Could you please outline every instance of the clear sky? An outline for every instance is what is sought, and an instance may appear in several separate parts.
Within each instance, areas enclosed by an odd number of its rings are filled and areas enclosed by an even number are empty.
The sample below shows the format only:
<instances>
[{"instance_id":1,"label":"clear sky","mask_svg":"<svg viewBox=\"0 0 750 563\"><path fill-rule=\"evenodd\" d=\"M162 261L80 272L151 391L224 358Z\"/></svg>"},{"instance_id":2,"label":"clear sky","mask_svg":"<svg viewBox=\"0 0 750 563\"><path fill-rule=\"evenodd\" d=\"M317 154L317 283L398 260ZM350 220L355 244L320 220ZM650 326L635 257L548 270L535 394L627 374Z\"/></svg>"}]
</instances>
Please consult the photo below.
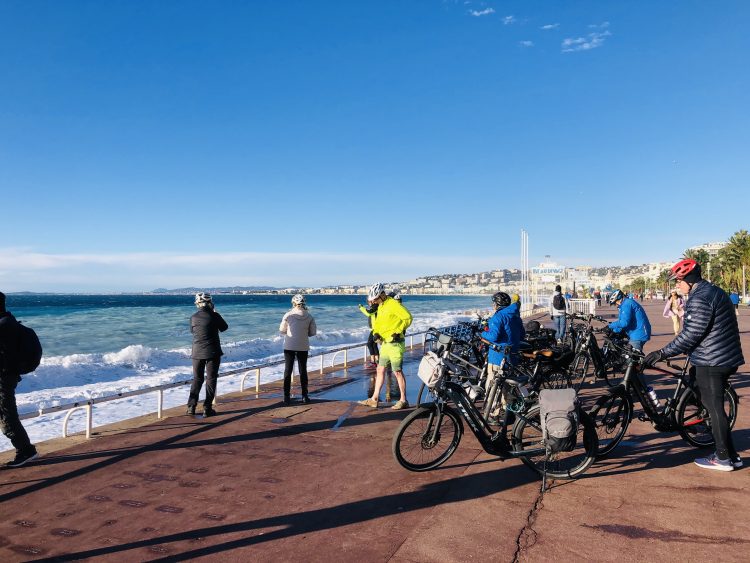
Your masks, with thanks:
<instances>
[{"instance_id":1,"label":"clear sky","mask_svg":"<svg viewBox=\"0 0 750 563\"><path fill-rule=\"evenodd\" d=\"M688 246L723 239L748 226L750 154L750 1L450 1L446 0L234 1L0 1L0 290L101 291L220 285L322 285L408 279L421 274L472 272L520 265L520 229L528 230L531 264L547 255L566 265L617 265L676 259Z\"/></svg>"}]
</instances>

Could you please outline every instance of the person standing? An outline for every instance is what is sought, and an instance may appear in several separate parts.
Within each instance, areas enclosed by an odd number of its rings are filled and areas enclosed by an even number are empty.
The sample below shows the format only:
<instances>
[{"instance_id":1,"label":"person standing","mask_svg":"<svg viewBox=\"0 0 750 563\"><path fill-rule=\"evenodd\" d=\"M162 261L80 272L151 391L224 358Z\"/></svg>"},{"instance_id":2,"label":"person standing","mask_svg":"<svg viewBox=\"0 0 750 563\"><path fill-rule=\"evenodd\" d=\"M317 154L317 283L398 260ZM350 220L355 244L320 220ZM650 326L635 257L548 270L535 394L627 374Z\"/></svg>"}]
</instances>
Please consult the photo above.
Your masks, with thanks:
<instances>
[{"instance_id":1,"label":"person standing","mask_svg":"<svg viewBox=\"0 0 750 563\"><path fill-rule=\"evenodd\" d=\"M566 323L566 299L561 292L561 285L556 285L550 304L550 313L556 333L556 338L558 343L562 343L565 335Z\"/></svg>"},{"instance_id":2,"label":"person standing","mask_svg":"<svg viewBox=\"0 0 750 563\"><path fill-rule=\"evenodd\" d=\"M377 314L377 305L373 304L368 301L368 306L358 305L359 310L368 318L368 325L370 329L367 342L367 347L370 360L366 367L371 369L377 367L377 363L379 359L379 353L378 346L374 338L372 328L372 320Z\"/></svg>"},{"instance_id":3,"label":"person standing","mask_svg":"<svg viewBox=\"0 0 750 563\"><path fill-rule=\"evenodd\" d=\"M16 388L21 379L18 363L19 335L19 323L11 313L6 310L6 295L0 291L0 423L3 433L11 442L16 451L14 459L4 464L5 469L19 467L36 458L38 454L35 446L31 443L27 433L20 421L15 396Z\"/></svg>"},{"instance_id":4,"label":"person standing","mask_svg":"<svg viewBox=\"0 0 750 563\"><path fill-rule=\"evenodd\" d=\"M216 411L212 408L215 395L219 368L223 353L220 346L219 332L223 332L228 329L228 325L222 317L215 309L211 294L199 291L195 296L195 304L198 310L191 318L191 332L193 336L193 342L191 355L193 367L193 380L190 391L187 406L187 415L194 415L201 389L205 378L206 390L203 411L203 417L216 416Z\"/></svg>"},{"instance_id":5,"label":"person standing","mask_svg":"<svg viewBox=\"0 0 750 563\"><path fill-rule=\"evenodd\" d=\"M738 309L740 298L739 300L739 295L736 291L732 291L729 296L731 302L735 310L735 313L738 317L739 313Z\"/></svg>"},{"instance_id":6,"label":"person standing","mask_svg":"<svg viewBox=\"0 0 750 563\"><path fill-rule=\"evenodd\" d=\"M695 464L702 468L729 472L744 465L734 446L724 404L724 389L729 379L744 362L737 320L729 297L722 289L702 278L701 267L695 260L685 259L672 266L670 279L676 280L681 293L688 296L682 331L666 346L647 355L643 366L650 366L661 360L681 354L688 354L692 365L691 370L699 389L701 402L708 412L716 448L715 453L707 457L695 459Z\"/></svg>"},{"instance_id":7,"label":"person standing","mask_svg":"<svg viewBox=\"0 0 750 563\"><path fill-rule=\"evenodd\" d=\"M488 354L488 370L485 387L488 391L495 373L499 371L504 355L504 347L511 346L510 364L515 364L521 341L526 334L520 314L520 302L511 303L511 298L506 292L497 292L491 297L495 311L488 321L487 328L481 333L481 337L494 345L490 347Z\"/></svg>"},{"instance_id":8,"label":"person standing","mask_svg":"<svg viewBox=\"0 0 750 563\"><path fill-rule=\"evenodd\" d=\"M405 409L409 406L406 396L406 384L403 372L403 357L405 350L405 331L412 323L412 315L400 302L386 294L384 285L380 283L375 283L368 290L368 300L378 304L378 313L374 319L372 328L375 338L382 341L375 383L372 396L358 403L376 409L379 405L379 395L384 380L386 369L390 366L396 377L400 393L400 399L391 408L395 410Z\"/></svg>"},{"instance_id":9,"label":"person standing","mask_svg":"<svg viewBox=\"0 0 750 563\"><path fill-rule=\"evenodd\" d=\"M288 406L291 402L291 377L295 360L297 361L302 395L302 402L306 404L310 402L308 394L308 385L307 362L309 351L309 337L316 335L317 330L315 320L309 312L303 294L297 294L292 297L292 309L283 316L279 329L280 333L284 334L284 356L285 360L284 379L284 404Z\"/></svg>"},{"instance_id":10,"label":"person standing","mask_svg":"<svg viewBox=\"0 0 750 563\"><path fill-rule=\"evenodd\" d=\"M673 289L664 307L663 316L672 319L674 333L676 336L679 332L681 327L681 323L684 313L684 301L675 288Z\"/></svg>"},{"instance_id":11,"label":"person standing","mask_svg":"<svg viewBox=\"0 0 750 563\"><path fill-rule=\"evenodd\" d=\"M609 304L617 306L618 310L618 319L607 326L612 332L617 333L624 332L628 337L629 343L635 350L642 351L644 344L651 338L651 326L645 311L642 306L633 297L626 297L624 293L620 290L616 288L609 297Z\"/></svg>"}]
</instances>

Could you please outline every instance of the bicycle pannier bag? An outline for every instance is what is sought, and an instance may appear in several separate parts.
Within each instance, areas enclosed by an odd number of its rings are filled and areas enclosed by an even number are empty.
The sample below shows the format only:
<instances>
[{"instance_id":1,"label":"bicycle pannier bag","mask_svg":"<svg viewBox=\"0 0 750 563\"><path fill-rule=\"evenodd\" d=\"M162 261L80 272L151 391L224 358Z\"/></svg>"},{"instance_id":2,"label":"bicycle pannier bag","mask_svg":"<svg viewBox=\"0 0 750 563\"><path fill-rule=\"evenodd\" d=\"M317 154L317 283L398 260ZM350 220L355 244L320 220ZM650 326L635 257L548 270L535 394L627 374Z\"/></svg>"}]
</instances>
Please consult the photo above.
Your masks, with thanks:
<instances>
[{"instance_id":1,"label":"bicycle pannier bag","mask_svg":"<svg viewBox=\"0 0 750 563\"><path fill-rule=\"evenodd\" d=\"M432 389L440 378L440 359L438 355L430 351L425 354L420 363L418 370L418 376L425 384L427 388Z\"/></svg>"},{"instance_id":2,"label":"bicycle pannier bag","mask_svg":"<svg viewBox=\"0 0 750 563\"><path fill-rule=\"evenodd\" d=\"M566 310L566 305L565 298L560 294L558 294L554 296L553 301L553 307L558 310Z\"/></svg>"},{"instance_id":3,"label":"bicycle pannier bag","mask_svg":"<svg viewBox=\"0 0 750 563\"><path fill-rule=\"evenodd\" d=\"M540 393L540 414L544 443L551 453L574 450L576 444L578 425L579 420L577 395L574 389L568 388L566 389L543 389Z\"/></svg>"},{"instance_id":4,"label":"bicycle pannier bag","mask_svg":"<svg viewBox=\"0 0 750 563\"><path fill-rule=\"evenodd\" d=\"M19 370L18 373L22 375L30 373L36 370L41 361L42 355L42 349L41 344L37 335L33 329L18 322L18 344L19 344L17 361Z\"/></svg>"}]
</instances>

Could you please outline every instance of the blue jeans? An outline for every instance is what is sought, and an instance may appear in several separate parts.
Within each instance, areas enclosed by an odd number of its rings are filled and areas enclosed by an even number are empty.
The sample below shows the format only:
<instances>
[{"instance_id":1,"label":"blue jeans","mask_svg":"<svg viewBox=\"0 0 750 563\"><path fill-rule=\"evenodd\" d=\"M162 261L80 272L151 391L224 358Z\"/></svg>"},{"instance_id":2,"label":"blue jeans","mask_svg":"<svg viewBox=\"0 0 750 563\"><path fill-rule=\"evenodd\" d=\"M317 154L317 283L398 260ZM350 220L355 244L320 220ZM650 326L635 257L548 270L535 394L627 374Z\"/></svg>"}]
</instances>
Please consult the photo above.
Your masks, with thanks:
<instances>
[{"instance_id":1,"label":"blue jeans","mask_svg":"<svg viewBox=\"0 0 750 563\"><path fill-rule=\"evenodd\" d=\"M566 319L565 315L560 315L556 316L553 316L553 323L556 333L556 339L562 341L565 335L566 323Z\"/></svg>"},{"instance_id":2,"label":"blue jeans","mask_svg":"<svg viewBox=\"0 0 750 563\"><path fill-rule=\"evenodd\" d=\"M643 347L645 343L645 341L635 340L629 340L629 345L630 343L631 347L638 351L643 352Z\"/></svg>"}]
</instances>

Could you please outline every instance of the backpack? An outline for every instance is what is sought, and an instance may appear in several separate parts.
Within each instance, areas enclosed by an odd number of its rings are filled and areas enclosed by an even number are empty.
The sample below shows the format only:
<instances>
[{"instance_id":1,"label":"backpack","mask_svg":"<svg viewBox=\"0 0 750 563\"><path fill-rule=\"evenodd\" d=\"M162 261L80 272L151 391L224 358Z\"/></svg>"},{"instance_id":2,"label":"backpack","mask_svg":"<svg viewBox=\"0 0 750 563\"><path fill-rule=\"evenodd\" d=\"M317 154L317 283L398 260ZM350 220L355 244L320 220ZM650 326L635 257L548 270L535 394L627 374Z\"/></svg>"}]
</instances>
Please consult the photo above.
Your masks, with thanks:
<instances>
[{"instance_id":1,"label":"backpack","mask_svg":"<svg viewBox=\"0 0 750 563\"><path fill-rule=\"evenodd\" d=\"M566 310L566 305L565 298L561 295L563 294L558 294L554 296L552 303L554 308L558 310Z\"/></svg>"},{"instance_id":2,"label":"backpack","mask_svg":"<svg viewBox=\"0 0 750 563\"><path fill-rule=\"evenodd\" d=\"M555 453L573 450L576 445L579 416L578 410L579 406L576 391L570 387L565 389L543 389L540 393L540 417L543 433L544 444L550 453Z\"/></svg>"},{"instance_id":3,"label":"backpack","mask_svg":"<svg viewBox=\"0 0 750 563\"><path fill-rule=\"evenodd\" d=\"M17 364L20 375L31 373L36 370L41 361L42 355L42 347L39 338L33 329L18 322L18 349Z\"/></svg>"}]
</instances>

